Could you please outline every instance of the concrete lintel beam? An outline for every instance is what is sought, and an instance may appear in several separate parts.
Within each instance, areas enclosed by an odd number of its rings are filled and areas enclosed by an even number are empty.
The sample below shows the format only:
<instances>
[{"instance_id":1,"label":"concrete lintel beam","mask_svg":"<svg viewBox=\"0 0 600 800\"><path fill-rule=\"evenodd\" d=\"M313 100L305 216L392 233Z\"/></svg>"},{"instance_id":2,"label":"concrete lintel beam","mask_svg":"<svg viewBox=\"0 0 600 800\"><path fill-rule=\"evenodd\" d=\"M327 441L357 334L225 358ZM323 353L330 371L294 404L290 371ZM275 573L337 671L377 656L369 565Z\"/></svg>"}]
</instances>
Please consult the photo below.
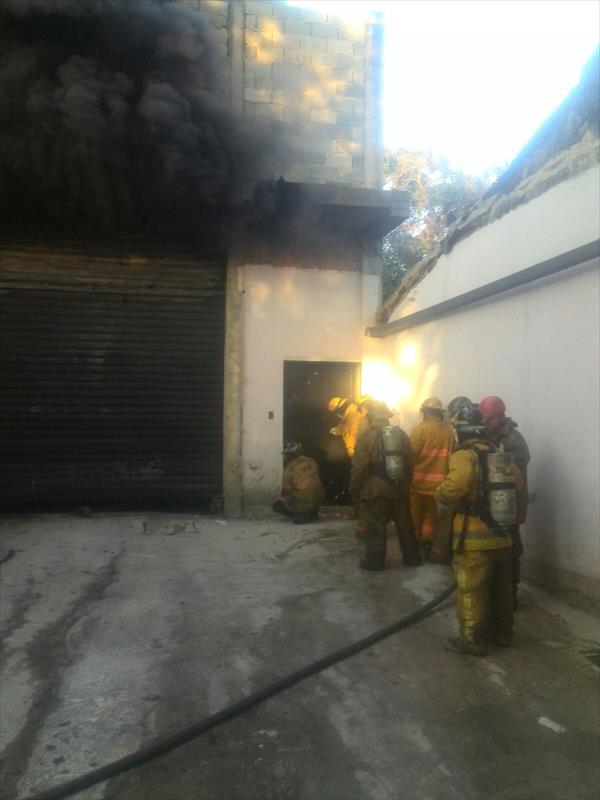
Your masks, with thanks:
<instances>
[{"instance_id":1,"label":"concrete lintel beam","mask_svg":"<svg viewBox=\"0 0 600 800\"><path fill-rule=\"evenodd\" d=\"M410 212L409 195L404 192L380 190L336 184L315 184L280 181L276 184L276 212L288 218L299 217L314 222L317 218L333 230L351 233L367 239L380 238L406 220Z\"/></svg>"},{"instance_id":2,"label":"concrete lintel beam","mask_svg":"<svg viewBox=\"0 0 600 800\"><path fill-rule=\"evenodd\" d=\"M381 190L335 183L323 184L292 182L279 182L278 189L282 194L320 205L335 206L348 206L386 209L406 218L410 210L409 193L393 190Z\"/></svg>"}]
</instances>

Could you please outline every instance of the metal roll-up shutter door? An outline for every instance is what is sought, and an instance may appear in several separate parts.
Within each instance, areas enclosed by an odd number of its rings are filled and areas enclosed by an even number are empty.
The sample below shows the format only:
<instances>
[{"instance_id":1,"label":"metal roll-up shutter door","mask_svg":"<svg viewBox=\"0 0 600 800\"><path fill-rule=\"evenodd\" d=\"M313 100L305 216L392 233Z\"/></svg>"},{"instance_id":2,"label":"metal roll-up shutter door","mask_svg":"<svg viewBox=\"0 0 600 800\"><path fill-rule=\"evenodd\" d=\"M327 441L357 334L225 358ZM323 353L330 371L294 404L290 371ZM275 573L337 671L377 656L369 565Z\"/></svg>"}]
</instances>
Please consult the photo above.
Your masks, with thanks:
<instances>
[{"instance_id":1,"label":"metal roll-up shutter door","mask_svg":"<svg viewBox=\"0 0 600 800\"><path fill-rule=\"evenodd\" d=\"M0 245L0 504L115 504L132 501L149 507L164 500L206 503L222 493L222 419L224 320L224 268L222 259L206 259L175 248L134 245Z\"/></svg>"}]
</instances>

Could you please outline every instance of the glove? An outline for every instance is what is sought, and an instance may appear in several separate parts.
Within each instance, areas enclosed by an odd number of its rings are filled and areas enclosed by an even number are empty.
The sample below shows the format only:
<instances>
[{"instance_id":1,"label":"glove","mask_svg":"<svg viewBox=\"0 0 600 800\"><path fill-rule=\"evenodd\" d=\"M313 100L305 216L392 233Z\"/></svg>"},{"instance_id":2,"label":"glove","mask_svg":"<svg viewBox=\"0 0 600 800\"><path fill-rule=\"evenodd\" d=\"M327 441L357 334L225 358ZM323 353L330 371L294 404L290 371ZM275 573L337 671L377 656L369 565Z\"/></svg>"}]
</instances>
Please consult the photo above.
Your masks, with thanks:
<instances>
[{"instance_id":1,"label":"glove","mask_svg":"<svg viewBox=\"0 0 600 800\"><path fill-rule=\"evenodd\" d=\"M338 432L337 427L332 427L329 432L330 434L335 436L339 435L339 430Z\"/></svg>"}]
</instances>

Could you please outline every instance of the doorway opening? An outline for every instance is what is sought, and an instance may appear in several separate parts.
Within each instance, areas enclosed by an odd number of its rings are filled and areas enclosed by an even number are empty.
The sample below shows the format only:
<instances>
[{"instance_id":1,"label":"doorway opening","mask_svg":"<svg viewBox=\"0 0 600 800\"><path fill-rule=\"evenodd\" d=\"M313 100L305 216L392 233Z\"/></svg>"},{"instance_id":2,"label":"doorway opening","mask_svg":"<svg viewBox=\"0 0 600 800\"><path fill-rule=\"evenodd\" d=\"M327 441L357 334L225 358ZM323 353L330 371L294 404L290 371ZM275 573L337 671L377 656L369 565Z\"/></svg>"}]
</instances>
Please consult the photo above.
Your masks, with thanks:
<instances>
[{"instance_id":1,"label":"doorway opening","mask_svg":"<svg viewBox=\"0 0 600 800\"><path fill-rule=\"evenodd\" d=\"M331 506L350 505L351 501L348 489L351 463L341 437L330 434L330 429L338 423L339 419L328 411L328 402L334 395L354 400L358 397L360 382L360 363L346 362L284 361L284 408L283 423L284 441L298 441L302 443L304 453L317 461L326 496L325 504Z\"/></svg>"}]
</instances>

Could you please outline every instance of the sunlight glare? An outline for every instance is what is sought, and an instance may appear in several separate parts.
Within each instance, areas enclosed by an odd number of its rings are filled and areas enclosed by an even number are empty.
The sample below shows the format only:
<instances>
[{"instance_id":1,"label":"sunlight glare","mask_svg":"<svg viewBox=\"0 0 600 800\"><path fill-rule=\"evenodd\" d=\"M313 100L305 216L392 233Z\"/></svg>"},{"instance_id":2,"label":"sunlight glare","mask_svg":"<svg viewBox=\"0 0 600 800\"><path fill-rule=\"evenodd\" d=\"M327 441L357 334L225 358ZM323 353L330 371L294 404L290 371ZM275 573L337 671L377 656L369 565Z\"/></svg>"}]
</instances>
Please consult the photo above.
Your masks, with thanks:
<instances>
[{"instance_id":1,"label":"sunlight glare","mask_svg":"<svg viewBox=\"0 0 600 800\"><path fill-rule=\"evenodd\" d=\"M413 387L409 382L400 377L390 365L382 361L374 360L364 360L362 367L362 394L366 394L378 400L384 401L390 409L399 411L403 403L409 400L413 393Z\"/></svg>"}]
</instances>

